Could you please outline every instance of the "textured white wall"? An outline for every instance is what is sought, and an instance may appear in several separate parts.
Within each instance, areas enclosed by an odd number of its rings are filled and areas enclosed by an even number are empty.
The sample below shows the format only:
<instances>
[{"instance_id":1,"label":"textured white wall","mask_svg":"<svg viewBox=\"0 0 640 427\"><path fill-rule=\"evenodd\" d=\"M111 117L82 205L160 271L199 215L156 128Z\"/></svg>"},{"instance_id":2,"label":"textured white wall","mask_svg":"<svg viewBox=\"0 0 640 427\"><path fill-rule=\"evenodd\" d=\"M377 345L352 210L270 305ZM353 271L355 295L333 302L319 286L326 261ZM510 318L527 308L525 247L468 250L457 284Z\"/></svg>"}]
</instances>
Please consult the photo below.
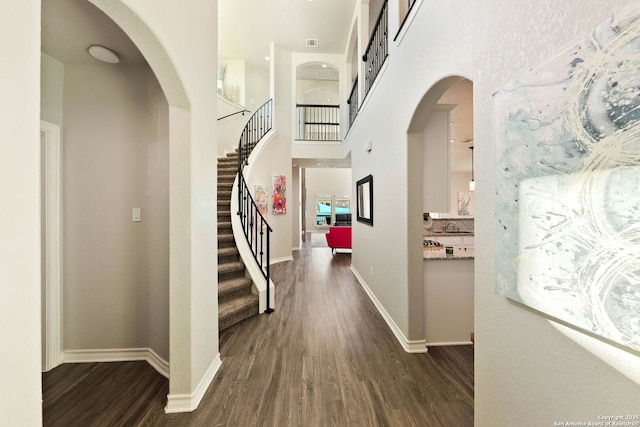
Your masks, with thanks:
<instances>
[{"instance_id":1,"label":"textured white wall","mask_svg":"<svg viewBox=\"0 0 640 427\"><path fill-rule=\"evenodd\" d=\"M0 214L0 286L2 294L0 301L0 341L3 347L0 357L0 380L3 389L0 407L4 425L41 426L41 402L40 287L40 155L39 132L40 123L39 98L40 63L40 1L2 3L0 17L0 47L9 60L0 67L0 89L2 96L0 107L0 190L3 199Z\"/></svg>"},{"instance_id":2,"label":"textured white wall","mask_svg":"<svg viewBox=\"0 0 640 427\"><path fill-rule=\"evenodd\" d=\"M418 250L408 232L412 226L404 214L387 210L390 199L399 207L410 205L416 192L406 184L413 173L405 165L412 164L406 134L410 120L423 96L442 79L456 75L468 78L474 83L474 127L477 189L475 193L476 258L475 267L475 326L476 330L475 363L475 414L477 426L512 425L553 425L554 421L597 421L598 414L637 413L639 386L556 330L544 317L509 301L494 292L493 157L493 125L491 95L508 82L570 44L579 35L585 35L612 12L631 2L627 0L547 1L528 3L509 3L498 0L475 2L457 0L443 3L423 2L405 36L389 45L391 50L387 67L360 113L357 125L348 138L355 147L371 139L375 149L368 154L352 150L352 165L355 178L373 173L375 186L374 227L354 226L352 263L402 330L411 338L415 314L408 308L412 290L407 279L407 258L409 272L415 267L408 251ZM398 29L391 27L389 33L394 35ZM379 264L390 268L374 269ZM374 275L368 274L373 265Z\"/></svg>"},{"instance_id":3,"label":"textured white wall","mask_svg":"<svg viewBox=\"0 0 640 427\"><path fill-rule=\"evenodd\" d=\"M269 82L269 73L268 69L262 69L250 63L246 63L246 86L245 99L247 108L253 111L258 108L270 99Z\"/></svg>"}]
</instances>

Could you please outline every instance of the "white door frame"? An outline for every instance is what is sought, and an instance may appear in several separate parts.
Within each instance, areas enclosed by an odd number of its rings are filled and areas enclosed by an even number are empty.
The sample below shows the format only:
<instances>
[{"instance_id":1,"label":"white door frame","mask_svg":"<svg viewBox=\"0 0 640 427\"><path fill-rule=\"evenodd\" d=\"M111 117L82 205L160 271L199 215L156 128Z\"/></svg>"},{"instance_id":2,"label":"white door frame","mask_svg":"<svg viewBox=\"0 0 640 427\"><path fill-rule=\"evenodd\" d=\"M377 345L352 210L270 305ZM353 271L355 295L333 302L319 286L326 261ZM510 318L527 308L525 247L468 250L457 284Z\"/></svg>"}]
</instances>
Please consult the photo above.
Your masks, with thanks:
<instances>
[{"instance_id":1,"label":"white door frame","mask_svg":"<svg viewBox=\"0 0 640 427\"><path fill-rule=\"evenodd\" d=\"M45 144L44 152L40 154L44 156L44 181L46 187L43 192L45 207L45 227L44 231L45 253L45 284L44 288L45 296L45 305L43 314L45 318L44 341L45 350L42 365L43 371L49 371L62 363L62 182L61 137L60 126L46 121L40 121L40 134L44 136Z\"/></svg>"}]
</instances>

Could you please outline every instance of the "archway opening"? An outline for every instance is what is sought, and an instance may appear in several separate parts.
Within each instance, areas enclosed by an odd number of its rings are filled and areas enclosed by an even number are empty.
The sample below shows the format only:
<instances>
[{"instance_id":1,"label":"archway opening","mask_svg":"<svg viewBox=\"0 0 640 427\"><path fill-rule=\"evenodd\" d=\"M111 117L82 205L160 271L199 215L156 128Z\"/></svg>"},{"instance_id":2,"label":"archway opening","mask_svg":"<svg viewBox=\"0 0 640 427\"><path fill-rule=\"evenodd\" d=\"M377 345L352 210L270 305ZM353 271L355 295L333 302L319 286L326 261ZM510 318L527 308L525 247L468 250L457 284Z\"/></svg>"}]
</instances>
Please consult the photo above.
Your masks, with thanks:
<instances>
[{"instance_id":1,"label":"archway opening","mask_svg":"<svg viewBox=\"0 0 640 427\"><path fill-rule=\"evenodd\" d=\"M410 295L424 295L419 301L411 301L412 309L423 314L422 318L415 317L413 331L418 335L421 330L427 345L442 345L471 344L473 339L474 224L473 207L473 192L469 188L473 167L473 82L460 76L451 76L442 80L428 90L415 110L408 131L409 204L408 210L409 254L420 254L410 257L409 273ZM447 254L447 247L452 248L455 254ZM454 269L447 274L446 269Z\"/></svg>"}]
</instances>

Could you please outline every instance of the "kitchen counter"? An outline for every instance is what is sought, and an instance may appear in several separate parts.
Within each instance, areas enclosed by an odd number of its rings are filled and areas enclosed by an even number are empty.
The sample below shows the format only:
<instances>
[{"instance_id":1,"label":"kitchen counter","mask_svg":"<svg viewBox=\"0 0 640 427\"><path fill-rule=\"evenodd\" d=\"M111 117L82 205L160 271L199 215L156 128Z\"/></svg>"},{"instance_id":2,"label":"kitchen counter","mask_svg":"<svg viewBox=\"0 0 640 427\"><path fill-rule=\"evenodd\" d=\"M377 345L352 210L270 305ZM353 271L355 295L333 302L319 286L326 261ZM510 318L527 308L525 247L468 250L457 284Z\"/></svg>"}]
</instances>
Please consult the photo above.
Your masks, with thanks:
<instances>
[{"instance_id":1,"label":"kitchen counter","mask_svg":"<svg viewBox=\"0 0 640 427\"><path fill-rule=\"evenodd\" d=\"M474 232L463 232L459 231L443 232L438 231L434 232L427 231L423 233L425 238L437 237L442 236L474 236Z\"/></svg>"},{"instance_id":2,"label":"kitchen counter","mask_svg":"<svg viewBox=\"0 0 640 427\"><path fill-rule=\"evenodd\" d=\"M423 257L425 261L432 260L465 260L474 259L474 251L473 247L454 247L453 255L447 255L445 247L438 247L428 246L423 248Z\"/></svg>"},{"instance_id":3,"label":"kitchen counter","mask_svg":"<svg viewBox=\"0 0 640 427\"><path fill-rule=\"evenodd\" d=\"M442 345L471 345L471 335L474 331L474 267L473 252L462 250L462 254L455 252L447 258L443 247L440 252L431 250L424 251L434 258L425 258L423 265L424 284L425 330L425 339L427 347Z\"/></svg>"}]
</instances>

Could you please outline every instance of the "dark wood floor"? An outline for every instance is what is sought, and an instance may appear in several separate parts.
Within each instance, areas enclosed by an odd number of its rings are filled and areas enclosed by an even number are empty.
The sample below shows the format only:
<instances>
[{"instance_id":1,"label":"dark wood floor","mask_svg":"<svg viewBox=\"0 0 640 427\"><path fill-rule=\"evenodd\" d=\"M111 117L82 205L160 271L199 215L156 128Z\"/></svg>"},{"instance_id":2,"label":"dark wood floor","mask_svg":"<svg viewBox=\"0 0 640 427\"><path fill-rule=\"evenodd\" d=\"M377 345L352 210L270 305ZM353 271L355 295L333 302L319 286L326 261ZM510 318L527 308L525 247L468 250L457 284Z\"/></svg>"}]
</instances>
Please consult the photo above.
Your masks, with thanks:
<instances>
[{"instance_id":1,"label":"dark wood floor","mask_svg":"<svg viewBox=\"0 0 640 427\"><path fill-rule=\"evenodd\" d=\"M168 381L143 362L80 364L63 365L43 375L43 414L45 426L371 426L473 426L473 350L470 346L432 347L427 354L407 354L350 272L350 254L331 255L331 249L312 247L308 241L302 250L294 255L294 261L273 265L272 275L277 286L277 310L272 314L251 318L222 332L220 338L222 365L198 409L192 413L165 415L163 410L168 392Z\"/></svg>"}]
</instances>

